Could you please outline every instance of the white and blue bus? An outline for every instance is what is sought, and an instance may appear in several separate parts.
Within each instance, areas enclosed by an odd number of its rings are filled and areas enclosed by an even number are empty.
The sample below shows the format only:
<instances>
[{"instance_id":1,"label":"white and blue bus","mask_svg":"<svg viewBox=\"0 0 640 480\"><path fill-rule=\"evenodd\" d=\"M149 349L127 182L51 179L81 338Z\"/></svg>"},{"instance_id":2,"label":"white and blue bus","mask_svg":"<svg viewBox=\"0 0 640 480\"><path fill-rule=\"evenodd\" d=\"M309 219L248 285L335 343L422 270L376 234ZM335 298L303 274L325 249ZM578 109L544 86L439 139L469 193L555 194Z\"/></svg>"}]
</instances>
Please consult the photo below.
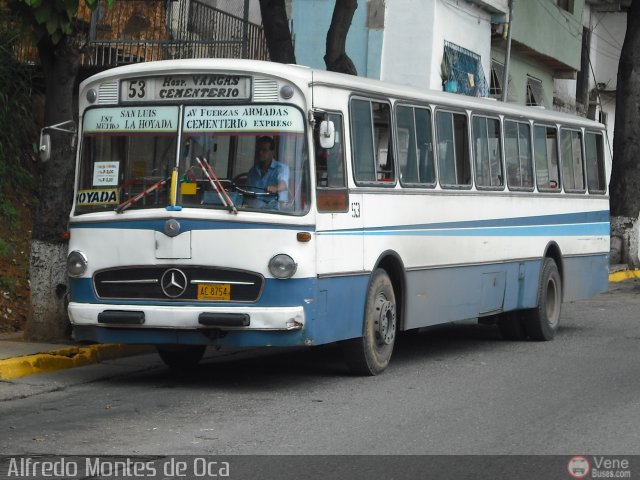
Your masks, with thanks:
<instances>
[{"instance_id":1,"label":"white and blue bus","mask_svg":"<svg viewBox=\"0 0 640 480\"><path fill-rule=\"evenodd\" d=\"M610 162L603 125L578 117L483 99L406 87L303 67L244 60L210 59L163 61L114 68L87 79L80 85L80 137L68 259L70 282L69 313L76 340L156 345L163 361L174 367L195 365L207 347L311 346L339 342L354 373L374 375L387 368L398 332L467 319L496 324L507 339L551 340L558 329L562 302L590 297L607 290L609 242L608 182Z\"/></svg>"}]
</instances>

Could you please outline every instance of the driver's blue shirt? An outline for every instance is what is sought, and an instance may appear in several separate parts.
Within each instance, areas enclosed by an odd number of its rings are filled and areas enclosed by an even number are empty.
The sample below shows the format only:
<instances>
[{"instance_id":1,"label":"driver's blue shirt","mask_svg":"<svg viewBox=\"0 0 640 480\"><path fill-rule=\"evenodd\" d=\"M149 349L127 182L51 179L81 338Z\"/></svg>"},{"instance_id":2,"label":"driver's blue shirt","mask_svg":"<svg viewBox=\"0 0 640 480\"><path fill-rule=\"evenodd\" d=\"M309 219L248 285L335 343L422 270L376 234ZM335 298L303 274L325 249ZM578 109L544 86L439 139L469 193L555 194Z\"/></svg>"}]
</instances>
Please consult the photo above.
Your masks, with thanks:
<instances>
[{"instance_id":1,"label":"driver's blue shirt","mask_svg":"<svg viewBox=\"0 0 640 480\"><path fill-rule=\"evenodd\" d=\"M266 193L268 186L277 186L281 181L288 185L289 177L289 168L285 164L273 159L267 171L263 174L262 170L259 164L254 165L248 172L246 184L247 189L251 190L251 187L257 187L257 193ZM277 208L274 196L260 195L255 199L250 199L249 205L258 208ZM278 192L277 200L285 203L288 199L288 190Z\"/></svg>"}]
</instances>

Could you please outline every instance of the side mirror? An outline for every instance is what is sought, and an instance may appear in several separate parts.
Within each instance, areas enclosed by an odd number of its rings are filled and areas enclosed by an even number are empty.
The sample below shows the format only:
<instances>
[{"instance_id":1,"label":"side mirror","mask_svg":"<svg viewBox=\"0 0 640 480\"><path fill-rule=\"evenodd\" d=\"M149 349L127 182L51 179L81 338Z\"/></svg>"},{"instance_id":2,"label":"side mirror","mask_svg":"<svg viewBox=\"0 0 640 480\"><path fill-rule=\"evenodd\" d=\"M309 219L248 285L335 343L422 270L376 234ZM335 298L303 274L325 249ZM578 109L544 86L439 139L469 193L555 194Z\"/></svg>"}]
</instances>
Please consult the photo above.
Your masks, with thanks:
<instances>
[{"instance_id":1,"label":"side mirror","mask_svg":"<svg viewBox=\"0 0 640 480\"><path fill-rule=\"evenodd\" d=\"M44 129L40 134L39 150L40 158L42 162L46 162L50 159L51 153L51 139L49 133L44 133Z\"/></svg>"},{"instance_id":2,"label":"side mirror","mask_svg":"<svg viewBox=\"0 0 640 480\"><path fill-rule=\"evenodd\" d=\"M333 122L327 120L323 120L320 125L319 132L319 139L320 147L324 149L330 149L334 147L335 143L335 126Z\"/></svg>"},{"instance_id":3,"label":"side mirror","mask_svg":"<svg viewBox=\"0 0 640 480\"><path fill-rule=\"evenodd\" d=\"M53 130L72 134L71 143L71 148L75 148L77 141L77 129L74 120L70 120L42 128L40 135L39 150L41 161L45 162L49 160L51 156L51 139L49 133L44 133Z\"/></svg>"}]
</instances>

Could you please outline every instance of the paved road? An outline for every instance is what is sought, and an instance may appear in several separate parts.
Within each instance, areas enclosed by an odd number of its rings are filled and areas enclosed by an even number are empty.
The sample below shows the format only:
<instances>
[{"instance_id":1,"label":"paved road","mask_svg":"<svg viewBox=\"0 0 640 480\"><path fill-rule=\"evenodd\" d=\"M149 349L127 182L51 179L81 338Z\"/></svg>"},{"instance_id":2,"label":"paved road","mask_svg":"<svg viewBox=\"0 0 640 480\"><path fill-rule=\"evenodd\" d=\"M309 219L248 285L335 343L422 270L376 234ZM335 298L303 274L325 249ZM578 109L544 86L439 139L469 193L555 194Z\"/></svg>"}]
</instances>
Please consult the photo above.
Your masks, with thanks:
<instances>
[{"instance_id":1,"label":"paved road","mask_svg":"<svg viewBox=\"0 0 640 480\"><path fill-rule=\"evenodd\" d=\"M337 349L330 347L282 353L239 355L207 359L198 369L186 375L169 372L153 354L113 362L0 383L0 452L7 454L65 453L106 455L113 454L551 454L596 453L626 455L640 453L640 280L632 280L612 285L610 292L588 301L564 305L561 329L555 341L544 343L503 341L494 326L449 326L403 336L388 371L376 378L349 377Z\"/></svg>"}]
</instances>

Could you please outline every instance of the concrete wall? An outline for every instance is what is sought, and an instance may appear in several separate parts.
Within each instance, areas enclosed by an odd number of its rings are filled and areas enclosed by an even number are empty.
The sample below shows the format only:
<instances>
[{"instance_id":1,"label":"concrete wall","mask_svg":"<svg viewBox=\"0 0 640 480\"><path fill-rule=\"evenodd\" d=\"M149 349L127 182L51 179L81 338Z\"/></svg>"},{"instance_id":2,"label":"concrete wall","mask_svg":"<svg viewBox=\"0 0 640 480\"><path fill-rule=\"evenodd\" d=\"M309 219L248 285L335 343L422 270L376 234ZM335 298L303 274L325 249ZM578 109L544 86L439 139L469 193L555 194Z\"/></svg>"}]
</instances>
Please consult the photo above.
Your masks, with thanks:
<instances>
[{"instance_id":1,"label":"concrete wall","mask_svg":"<svg viewBox=\"0 0 640 480\"><path fill-rule=\"evenodd\" d=\"M528 57L513 50L511 51L510 70L511 83L509 85L509 101L520 104L526 104L526 93L527 75L542 81L544 97L544 104L546 109L551 109L553 100L553 80L552 71ZM494 47L491 53L493 59L502 64L505 64L505 49L498 47Z\"/></svg>"},{"instance_id":2,"label":"concrete wall","mask_svg":"<svg viewBox=\"0 0 640 480\"><path fill-rule=\"evenodd\" d=\"M580 69L580 60L582 29L582 14L584 6L584 0L574 0L574 12L570 13L561 9L551 0L514 0L512 35L513 40L528 46L537 52L558 60L576 71Z\"/></svg>"}]
</instances>

